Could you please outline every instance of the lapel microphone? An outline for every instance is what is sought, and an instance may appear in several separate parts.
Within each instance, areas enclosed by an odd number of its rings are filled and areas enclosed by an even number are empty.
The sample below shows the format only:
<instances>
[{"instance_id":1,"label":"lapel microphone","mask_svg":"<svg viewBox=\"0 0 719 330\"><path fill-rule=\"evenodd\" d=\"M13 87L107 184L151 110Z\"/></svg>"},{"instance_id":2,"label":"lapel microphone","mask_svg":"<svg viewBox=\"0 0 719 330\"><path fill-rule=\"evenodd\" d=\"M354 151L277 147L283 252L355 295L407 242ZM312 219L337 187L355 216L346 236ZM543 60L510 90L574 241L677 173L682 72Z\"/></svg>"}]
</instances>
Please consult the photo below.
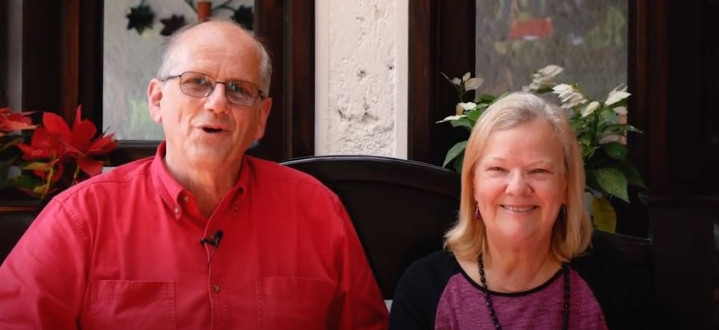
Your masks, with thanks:
<instances>
[{"instance_id":1,"label":"lapel microphone","mask_svg":"<svg viewBox=\"0 0 719 330\"><path fill-rule=\"evenodd\" d=\"M208 244L216 248L218 247L223 236L223 231L221 230L217 230L213 235L212 233L209 237L205 237L200 239L200 243L204 245Z\"/></svg>"}]
</instances>

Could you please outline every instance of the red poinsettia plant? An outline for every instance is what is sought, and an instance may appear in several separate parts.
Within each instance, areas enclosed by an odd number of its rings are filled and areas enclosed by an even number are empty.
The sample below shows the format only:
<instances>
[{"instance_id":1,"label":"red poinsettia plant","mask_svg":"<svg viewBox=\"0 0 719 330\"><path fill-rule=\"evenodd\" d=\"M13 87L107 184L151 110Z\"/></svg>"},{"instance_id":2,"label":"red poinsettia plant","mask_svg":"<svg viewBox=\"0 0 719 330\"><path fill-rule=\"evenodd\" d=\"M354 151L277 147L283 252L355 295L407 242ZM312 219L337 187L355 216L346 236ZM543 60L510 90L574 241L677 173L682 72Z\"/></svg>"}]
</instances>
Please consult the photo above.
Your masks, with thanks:
<instances>
[{"instance_id":1,"label":"red poinsettia plant","mask_svg":"<svg viewBox=\"0 0 719 330\"><path fill-rule=\"evenodd\" d=\"M101 172L106 163L102 156L116 148L117 144L113 134L102 133L98 135L96 126L90 121L86 119L81 119L81 106L78 106L72 128L59 115L49 112L44 112L42 116L42 124L34 127L29 139L21 134L16 134L23 138L23 142L14 144L20 152L20 160L13 162L20 168L20 174L5 180L5 184L18 189L34 197L42 199ZM29 125L27 113L22 113L21 117L13 116L14 127L18 127L17 120Z\"/></svg>"}]
</instances>

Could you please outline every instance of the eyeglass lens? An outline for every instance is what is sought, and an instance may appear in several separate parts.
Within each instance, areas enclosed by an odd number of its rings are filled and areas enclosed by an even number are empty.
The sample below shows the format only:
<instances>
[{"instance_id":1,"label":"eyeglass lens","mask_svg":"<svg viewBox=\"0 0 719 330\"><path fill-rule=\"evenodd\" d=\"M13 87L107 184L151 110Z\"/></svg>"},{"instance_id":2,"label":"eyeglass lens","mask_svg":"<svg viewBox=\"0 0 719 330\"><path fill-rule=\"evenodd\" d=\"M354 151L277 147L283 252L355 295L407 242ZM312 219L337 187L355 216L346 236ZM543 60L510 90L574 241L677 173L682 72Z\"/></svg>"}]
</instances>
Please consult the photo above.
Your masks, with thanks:
<instances>
[{"instance_id":1,"label":"eyeglass lens","mask_svg":"<svg viewBox=\"0 0 719 330\"><path fill-rule=\"evenodd\" d=\"M202 73L190 72L185 72L180 75L180 83L181 89L186 95L196 97L206 97L210 95L217 84L225 84L225 95L230 102L237 105L248 106L253 105L260 94L260 90L258 86L250 82L240 80L236 80L223 82L218 82L214 79Z\"/></svg>"}]
</instances>

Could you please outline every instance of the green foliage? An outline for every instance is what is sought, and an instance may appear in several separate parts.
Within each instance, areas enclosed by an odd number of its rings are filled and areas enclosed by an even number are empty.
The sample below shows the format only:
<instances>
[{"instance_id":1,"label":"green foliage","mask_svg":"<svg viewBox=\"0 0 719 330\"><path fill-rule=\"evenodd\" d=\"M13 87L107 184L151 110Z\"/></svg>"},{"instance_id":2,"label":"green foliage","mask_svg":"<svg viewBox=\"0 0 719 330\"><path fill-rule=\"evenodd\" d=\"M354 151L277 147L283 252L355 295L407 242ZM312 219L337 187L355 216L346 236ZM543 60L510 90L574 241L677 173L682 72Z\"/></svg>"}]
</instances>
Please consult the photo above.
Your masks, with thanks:
<instances>
[{"instance_id":1,"label":"green foliage","mask_svg":"<svg viewBox=\"0 0 719 330\"><path fill-rule=\"evenodd\" d=\"M531 84L523 88L524 91L531 92L539 95L546 94L554 95L562 108L566 110L572 128L578 140L582 153L586 176L586 188L595 198L608 199L613 196L629 203L628 185L646 188L637 169L629 163L625 141L627 132L642 132L636 128L626 123L626 102L630 94L621 86L611 91L603 101L590 100L581 92L576 84L555 83L554 78L564 70L556 65L550 65L534 72ZM504 96L479 95L471 102L464 102L464 97L467 92L479 88L482 78L472 78L468 72L461 78L448 79L458 91L459 101L455 110L455 115L447 117L437 123L448 122L455 127L462 127L470 131L484 110L496 100ZM451 165L460 173L466 141L461 141L453 146L447 153L443 166Z\"/></svg>"}]
</instances>

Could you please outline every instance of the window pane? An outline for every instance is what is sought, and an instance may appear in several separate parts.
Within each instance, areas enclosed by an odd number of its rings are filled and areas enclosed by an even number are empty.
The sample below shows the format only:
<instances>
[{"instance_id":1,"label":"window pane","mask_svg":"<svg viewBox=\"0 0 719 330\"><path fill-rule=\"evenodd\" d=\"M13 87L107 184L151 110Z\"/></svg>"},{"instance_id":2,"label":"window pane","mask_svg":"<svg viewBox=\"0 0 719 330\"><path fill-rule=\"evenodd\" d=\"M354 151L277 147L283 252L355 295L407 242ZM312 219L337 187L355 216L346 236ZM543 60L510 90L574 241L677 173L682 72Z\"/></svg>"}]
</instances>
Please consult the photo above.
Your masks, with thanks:
<instances>
[{"instance_id":1,"label":"window pane","mask_svg":"<svg viewBox=\"0 0 719 330\"><path fill-rule=\"evenodd\" d=\"M624 0L476 0L476 74L485 78L483 86L479 89L480 93L498 94L510 90L518 90L531 83L531 73L549 64L557 64L565 69L556 81L577 83L589 98L603 99L607 93L620 84L626 84L628 51L627 44L628 2Z\"/></svg>"},{"instance_id":2,"label":"window pane","mask_svg":"<svg viewBox=\"0 0 719 330\"><path fill-rule=\"evenodd\" d=\"M143 4L154 14L150 24L139 33L137 28L128 29L128 26L144 26L142 16L148 12L137 6L144 1L130 0L113 0L104 2L103 107L103 121L104 129L116 133L116 137L121 140L162 140L163 136L161 127L150 119L148 108L146 92L149 81L155 76L159 65L161 45L166 36L160 35L175 14L176 21L182 17L187 24L196 22L196 15L193 9L184 1L145 0ZM222 8L215 8L212 14L213 18L226 18L234 16L244 23L251 24L252 20L251 14L254 0L231 0ZM225 1L212 1L216 7ZM133 16L132 21L127 15Z\"/></svg>"}]
</instances>

